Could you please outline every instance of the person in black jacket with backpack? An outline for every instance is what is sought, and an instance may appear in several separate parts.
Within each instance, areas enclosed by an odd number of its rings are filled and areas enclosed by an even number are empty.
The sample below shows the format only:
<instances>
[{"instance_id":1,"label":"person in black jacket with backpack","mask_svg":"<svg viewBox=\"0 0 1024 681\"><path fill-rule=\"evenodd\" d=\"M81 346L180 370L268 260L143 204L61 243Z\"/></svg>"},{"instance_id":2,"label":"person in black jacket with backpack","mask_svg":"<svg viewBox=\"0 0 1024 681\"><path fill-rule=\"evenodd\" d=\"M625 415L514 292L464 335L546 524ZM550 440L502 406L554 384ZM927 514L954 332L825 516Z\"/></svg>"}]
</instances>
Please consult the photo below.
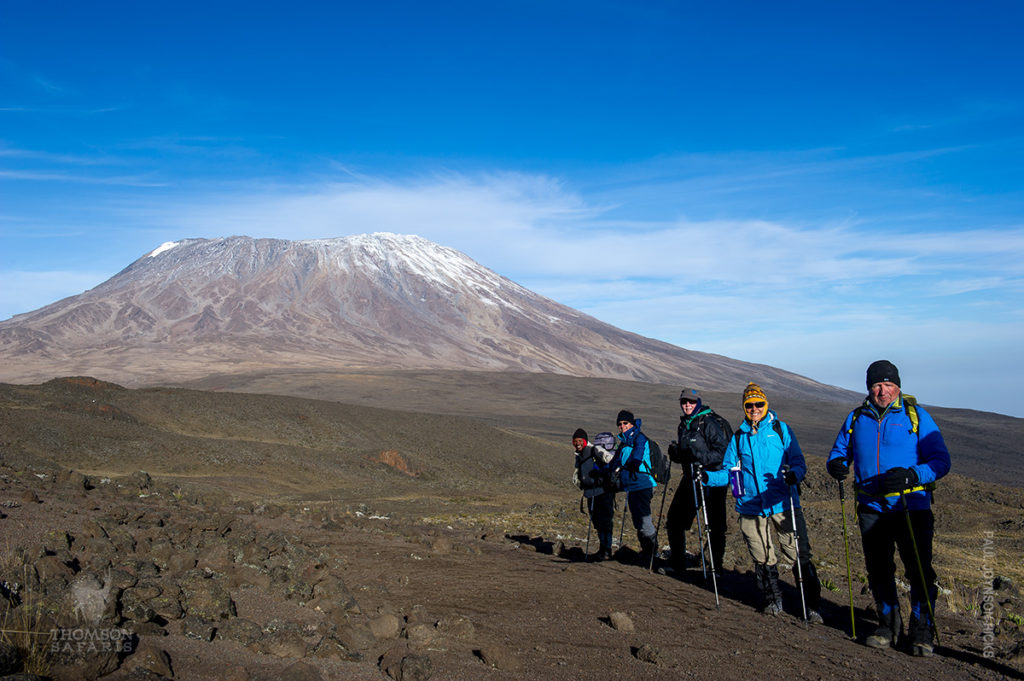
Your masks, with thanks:
<instances>
[{"instance_id":1,"label":"person in black jacket with backpack","mask_svg":"<svg viewBox=\"0 0 1024 681\"><path fill-rule=\"evenodd\" d=\"M612 556L612 547L616 485L618 472L613 463L615 444L615 437L609 432L598 433L593 444L588 441L588 435L581 427L573 433L572 442L575 453L575 483L582 492L592 524L597 533L600 545L597 552L587 557L591 561L609 560Z\"/></svg>"},{"instance_id":2,"label":"person in black jacket with backpack","mask_svg":"<svg viewBox=\"0 0 1024 681\"><path fill-rule=\"evenodd\" d=\"M695 478L697 465L709 470L719 470L733 431L728 422L703 403L699 391L692 388L682 389L679 400L682 413L677 431L678 440L669 446L669 457L673 462L681 464L683 475L668 511L666 526L670 547L670 558L667 571L682 572L687 566L686 535L699 511L700 495L695 489ZM726 517L726 487L705 488L704 496L707 507L707 519L710 532L711 556L715 572L721 574L725 545Z\"/></svg>"}]
</instances>

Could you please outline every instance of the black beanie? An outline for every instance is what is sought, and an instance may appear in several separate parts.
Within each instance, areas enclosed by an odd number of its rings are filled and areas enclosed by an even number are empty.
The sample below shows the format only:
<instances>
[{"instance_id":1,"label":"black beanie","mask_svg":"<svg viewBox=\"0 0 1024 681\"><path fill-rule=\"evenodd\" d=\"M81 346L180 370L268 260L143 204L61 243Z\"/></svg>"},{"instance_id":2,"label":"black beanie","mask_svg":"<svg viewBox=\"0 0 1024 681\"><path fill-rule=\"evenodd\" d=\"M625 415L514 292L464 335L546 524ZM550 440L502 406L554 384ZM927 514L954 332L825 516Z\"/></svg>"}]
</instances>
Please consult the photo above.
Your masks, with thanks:
<instances>
[{"instance_id":1,"label":"black beanie","mask_svg":"<svg viewBox=\"0 0 1024 681\"><path fill-rule=\"evenodd\" d=\"M580 438L589 441L588 435L587 435L586 431L581 428L577 428L572 437L573 440Z\"/></svg>"},{"instance_id":2,"label":"black beanie","mask_svg":"<svg viewBox=\"0 0 1024 681\"><path fill-rule=\"evenodd\" d=\"M900 378L897 367L887 360L879 360L872 363L868 368L866 374L866 383L869 390L874 384L882 382L891 382L901 388Z\"/></svg>"},{"instance_id":3,"label":"black beanie","mask_svg":"<svg viewBox=\"0 0 1024 681\"><path fill-rule=\"evenodd\" d=\"M635 419L633 413L629 411L625 410L621 410L618 414L616 418L616 423L623 421L626 421L634 425L635 425Z\"/></svg>"}]
</instances>

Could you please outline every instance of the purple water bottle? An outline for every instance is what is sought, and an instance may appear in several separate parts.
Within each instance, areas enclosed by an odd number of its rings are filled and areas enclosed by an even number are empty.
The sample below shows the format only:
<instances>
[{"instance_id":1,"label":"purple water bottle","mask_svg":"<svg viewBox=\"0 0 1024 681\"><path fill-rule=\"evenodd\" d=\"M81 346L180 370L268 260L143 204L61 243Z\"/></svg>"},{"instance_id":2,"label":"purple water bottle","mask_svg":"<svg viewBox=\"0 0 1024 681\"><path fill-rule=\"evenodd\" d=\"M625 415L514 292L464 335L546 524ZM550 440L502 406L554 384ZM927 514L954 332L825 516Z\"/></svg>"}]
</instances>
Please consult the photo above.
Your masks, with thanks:
<instances>
[{"instance_id":1,"label":"purple water bottle","mask_svg":"<svg viewBox=\"0 0 1024 681\"><path fill-rule=\"evenodd\" d=\"M729 469L729 478L731 486L732 494L736 499L742 497L745 491L743 482L742 471L739 465Z\"/></svg>"}]
</instances>

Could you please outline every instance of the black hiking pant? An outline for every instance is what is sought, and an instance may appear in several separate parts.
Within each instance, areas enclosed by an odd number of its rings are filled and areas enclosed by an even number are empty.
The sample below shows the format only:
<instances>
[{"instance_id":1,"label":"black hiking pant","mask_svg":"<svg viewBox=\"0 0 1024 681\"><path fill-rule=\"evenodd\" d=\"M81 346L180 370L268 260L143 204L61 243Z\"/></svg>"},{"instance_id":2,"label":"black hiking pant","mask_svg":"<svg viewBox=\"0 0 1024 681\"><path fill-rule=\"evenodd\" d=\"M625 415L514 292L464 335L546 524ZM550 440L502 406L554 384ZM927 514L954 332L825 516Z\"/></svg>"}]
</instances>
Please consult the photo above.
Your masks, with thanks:
<instances>
[{"instance_id":1,"label":"black hiking pant","mask_svg":"<svg viewBox=\"0 0 1024 681\"><path fill-rule=\"evenodd\" d=\"M600 537L603 533L611 536L614 528L615 502L615 492L604 492L587 500L592 525Z\"/></svg>"},{"instance_id":2,"label":"black hiking pant","mask_svg":"<svg viewBox=\"0 0 1024 681\"><path fill-rule=\"evenodd\" d=\"M633 525L637 532L638 539L643 543L644 541L653 542L656 532L651 515L651 504L653 497L653 488L647 488L627 492L627 503Z\"/></svg>"},{"instance_id":3,"label":"black hiking pant","mask_svg":"<svg viewBox=\"0 0 1024 681\"><path fill-rule=\"evenodd\" d=\"M861 504L858 508L858 515L869 585L880 612L886 614L899 607L895 578L896 567L894 559L894 549L898 551L905 570L905 575L911 586L910 597L913 617L931 624L925 597L926 592L934 608L937 591L935 584L936 574L932 566L932 549L934 529L934 516L930 509L908 511L914 534L913 541L908 530L906 512L902 509L884 513L873 510ZM921 583L920 571L924 573L925 584ZM921 564L920 570L917 563L919 557ZM915 540L917 553L915 557Z\"/></svg>"},{"instance_id":4,"label":"black hiking pant","mask_svg":"<svg viewBox=\"0 0 1024 681\"><path fill-rule=\"evenodd\" d=\"M684 474L670 504L666 521L666 529L671 551L671 563L673 567L680 570L685 569L686 543L685 533L691 528L699 510L700 498L700 490L696 490L696 499L693 479L684 468ZM711 554L715 569L721 570L725 546L726 524L726 498L728 487L713 487L704 489L704 497L707 505L708 525L710 532ZM703 542L703 536L698 540Z\"/></svg>"}]
</instances>

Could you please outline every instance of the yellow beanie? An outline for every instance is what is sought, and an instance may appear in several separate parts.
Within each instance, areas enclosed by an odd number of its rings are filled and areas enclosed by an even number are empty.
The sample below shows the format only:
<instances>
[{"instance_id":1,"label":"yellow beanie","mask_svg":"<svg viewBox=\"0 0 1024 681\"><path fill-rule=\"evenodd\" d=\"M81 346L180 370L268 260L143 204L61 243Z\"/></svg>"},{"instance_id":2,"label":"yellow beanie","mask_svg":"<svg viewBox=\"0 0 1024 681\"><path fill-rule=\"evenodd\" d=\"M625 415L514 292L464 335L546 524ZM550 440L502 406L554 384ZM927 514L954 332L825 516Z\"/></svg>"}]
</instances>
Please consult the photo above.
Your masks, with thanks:
<instances>
[{"instance_id":1,"label":"yellow beanie","mask_svg":"<svg viewBox=\"0 0 1024 681\"><path fill-rule=\"evenodd\" d=\"M767 403L767 398L762 388L754 382L749 382L743 393L742 402L745 406L747 402L755 401L763 401Z\"/></svg>"}]
</instances>

